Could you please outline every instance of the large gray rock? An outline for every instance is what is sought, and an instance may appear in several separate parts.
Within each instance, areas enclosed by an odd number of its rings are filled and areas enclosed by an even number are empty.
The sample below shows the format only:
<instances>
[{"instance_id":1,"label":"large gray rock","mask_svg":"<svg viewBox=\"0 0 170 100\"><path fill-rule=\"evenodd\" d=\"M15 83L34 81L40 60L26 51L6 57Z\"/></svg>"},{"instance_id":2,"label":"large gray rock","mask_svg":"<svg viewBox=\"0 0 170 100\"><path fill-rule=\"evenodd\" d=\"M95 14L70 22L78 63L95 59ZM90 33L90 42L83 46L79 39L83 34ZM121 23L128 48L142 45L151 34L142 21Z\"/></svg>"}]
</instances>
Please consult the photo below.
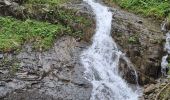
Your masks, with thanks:
<instances>
[{"instance_id":1,"label":"large gray rock","mask_svg":"<svg viewBox=\"0 0 170 100\"><path fill-rule=\"evenodd\" d=\"M163 46L164 34L161 32L160 24L148 19L144 19L135 15L121 10L116 8L114 8L112 9L113 13L112 33L112 35L114 39L120 47L120 48L130 59L135 66L136 69L139 75L139 80L141 84L145 84L159 77L160 71L161 65L160 67L161 60L163 53ZM127 75L131 73L131 71L127 72L128 69L124 70L126 74L125 77L128 76L134 76L132 75ZM125 67L128 65L124 64L120 64L124 69L128 67ZM123 62L121 61L121 63L125 63ZM127 79L130 81L132 80ZM135 78L130 78L133 79Z\"/></svg>"},{"instance_id":2,"label":"large gray rock","mask_svg":"<svg viewBox=\"0 0 170 100\"><path fill-rule=\"evenodd\" d=\"M11 54L12 58L10 61L12 61L11 67L17 67L17 69L14 73L6 72L0 73L1 75L0 80L4 80L0 82L0 98L4 100L88 100L90 97L92 86L83 76L84 69L80 62L79 61L79 56L82 50L82 44L78 42L73 38L68 36L69 37L63 37L55 42L54 47L55 48L53 48L45 52L39 52L33 51L30 45L26 45L20 53L16 55L17 54ZM5 67L3 64L0 68L0 69L4 71L10 69L10 66ZM6 60L8 59L9 55L8 53L7 55L5 55ZM7 75L9 78L9 80L7 80ZM18 62L16 65L16 60Z\"/></svg>"}]
</instances>

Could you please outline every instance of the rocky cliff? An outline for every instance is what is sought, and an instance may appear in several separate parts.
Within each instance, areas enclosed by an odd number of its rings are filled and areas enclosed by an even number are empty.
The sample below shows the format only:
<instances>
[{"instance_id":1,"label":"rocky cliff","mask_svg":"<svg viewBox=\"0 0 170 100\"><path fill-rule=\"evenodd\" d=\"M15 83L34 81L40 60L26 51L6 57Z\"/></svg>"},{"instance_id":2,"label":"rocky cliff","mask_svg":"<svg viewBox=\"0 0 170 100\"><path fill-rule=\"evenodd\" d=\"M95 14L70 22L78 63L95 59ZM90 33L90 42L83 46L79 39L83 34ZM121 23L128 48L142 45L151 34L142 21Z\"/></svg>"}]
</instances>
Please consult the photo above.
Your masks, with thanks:
<instances>
[{"instance_id":1,"label":"rocky cliff","mask_svg":"<svg viewBox=\"0 0 170 100\"><path fill-rule=\"evenodd\" d=\"M0 99L5 100L61 100L65 99L74 100L88 100L90 97L92 86L87 80L83 78L84 69L79 60L79 56L82 50L86 49L90 42L92 36L95 30L95 24L94 17L93 13L87 5L81 1L78 0L70 3L65 3L59 6L50 8L48 5L27 5L24 0L0 0L0 16L11 16L15 18L23 20L29 18L41 21L47 21L51 23L55 24L59 22L65 25L69 25L74 31L82 31L82 36L69 35L65 34L55 39L52 47L45 51L41 50L34 50L32 43L25 43L19 51L0 52ZM160 71L161 67L160 65L162 56L164 53L163 49L164 39L164 35L160 29L160 23L156 21L150 19L146 19L120 9L115 6L109 9L113 12L112 31L112 36L119 46L120 50L124 52L127 57L132 61L132 63L137 71L139 78L139 83L142 85L150 83L156 83L156 79L160 77ZM87 27L87 23L76 23L76 20L70 21L58 15L59 11L63 11L64 8L64 13L71 11L74 16L82 16L92 22ZM123 77L130 83L135 83L133 74L127 65L122 58L120 65L120 69ZM146 95L151 94L145 91ZM144 88L148 89L149 85Z\"/></svg>"}]
</instances>

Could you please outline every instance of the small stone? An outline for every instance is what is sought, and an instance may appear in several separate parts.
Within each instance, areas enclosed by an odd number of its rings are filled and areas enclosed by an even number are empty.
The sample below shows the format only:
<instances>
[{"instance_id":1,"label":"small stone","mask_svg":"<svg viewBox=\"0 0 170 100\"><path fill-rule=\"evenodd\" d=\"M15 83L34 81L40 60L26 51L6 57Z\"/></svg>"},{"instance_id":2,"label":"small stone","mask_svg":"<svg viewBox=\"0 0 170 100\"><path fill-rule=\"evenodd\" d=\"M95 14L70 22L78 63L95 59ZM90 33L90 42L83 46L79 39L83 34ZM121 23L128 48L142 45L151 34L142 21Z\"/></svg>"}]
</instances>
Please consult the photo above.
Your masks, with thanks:
<instances>
[{"instance_id":1,"label":"small stone","mask_svg":"<svg viewBox=\"0 0 170 100\"><path fill-rule=\"evenodd\" d=\"M10 72L7 70L0 70L0 74L8 74Z\"/></svg>"},{"instance_id":2,"label":"small stone","mask_svg":"<svg viewBox=\"0 0 170 100\"><path fill-rule=\"evenodd\" d=\"M165 83L160 84L163 86L164 86L167 84Z\"/></svg>"},{"instance_id":3,"label":"small stone","mask_svg":"<svg viewBox=\"0 0 170 100\"><path fill-rule=\"evenodd\" d=\"M136 21L140 24L142 24L144 22L141 20Z\"/></svg>"},{"instance_id":4,"label":"small stone","mask_svg":"<svg viewBox=\"0 0 170 100\"><path fill-rule=\"evenodd\" d=\"M170 75L168 75L167 78L170 79Z\"/></svg>"},{"instance_id":5,"label":"small stone","mask_svg":"<svg viewBox=\"0 0 170 100\"><path fill-rule=\"evenodd\" d=\"M0 54L0 59L3 59L4 55L3 57L3 54Z\"/></svg>"},{"instance_id":6,"label":"small stone","mask_svg":"<svg viewBox=\"0 0 170 100\"><path fill-rule=\"evenodd\" d=\"M4 0L5 5L10 6L11 4L12 3L7 0Z\"/></svg>"},{"instance_id":7,"label":"small stone","mask_svg":"<svg viewBox=\"0 0 170 100\"><path fill-rule=\"evenodd\" d=\"M144 88L146 88L150 85L146 84L148 85L144 85Z\"/></svg>"},{"instance_id":8,"label":"small stone","mask_svg":"<svg viewBox=\"0 0 170 100\"><path fill-rule=\"evenodd\" d=\"M153 84L149 85L145 90L144 88L144 93L147 94L149 94L154 91L155 87L155 86L156 85Z\"/></svg>"},{"instance_id":9,"label":"small stone","mask_svg":"<svg viewBox=\"0 0 170 100\"><path fill-rule=\"evenodd\" d=\"M6 83L3 81L1 83L0 81L0 86L5 86Z\"/></svg>"}]
</instances>

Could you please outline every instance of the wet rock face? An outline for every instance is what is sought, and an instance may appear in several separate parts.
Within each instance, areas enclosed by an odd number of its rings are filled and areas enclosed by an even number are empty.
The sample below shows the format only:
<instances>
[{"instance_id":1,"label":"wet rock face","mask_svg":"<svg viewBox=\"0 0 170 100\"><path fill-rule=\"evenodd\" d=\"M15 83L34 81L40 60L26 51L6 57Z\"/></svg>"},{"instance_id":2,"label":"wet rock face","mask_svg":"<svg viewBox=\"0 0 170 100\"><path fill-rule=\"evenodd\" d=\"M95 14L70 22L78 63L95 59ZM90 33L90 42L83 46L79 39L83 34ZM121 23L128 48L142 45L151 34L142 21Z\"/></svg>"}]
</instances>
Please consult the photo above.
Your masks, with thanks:
<instances>
[{"instance_id":1,"label":"wet rock face","mask_svg":"<svg viewBox=\"0 0 170 100\"><path fill-rule=\"evenodd\" d=\"M164 33L160 32L160 26L151 21L146 20L138 17L132 14L122 11L121 11L118 9L114 8L113 10L112 8L113 14L112 33L112 35L115 40L122 50L128 56L132 62L136 67L136 69L139 75L139 80L141 84L145 84L151 81L149 80L151 79L158 78L160 71L160 67L161 59L163 52L163 46L162 42L163 38L163 34ZM122 64L120 64L122 68L123 67ZM126 64L123 65L125 65L124 67L126 68ZM127 79L130 81L132 80Z\"/></svg>"},{"instance_id":2,"label":"wet rock face","mask_svg":"<svg viewBox=\"0 0 170 100\"><path fill-rule=\"evenodd\" d=\"M10 16L8 15L16 16L18 18L22 18L21 14L22 16L23 14L23 10L24 8L19 6L22 2L22 0L21 1L19 0L0 0L0 16Z\"/></svg>"},{"instance_id":3,"label":"wet rock face","mask_svg":"<svg viewBox=\"0 0 170 100\"><path fill-rule=\"evenodd\" d=\"M0 99L5 100L59 100L67 99L70 100L88 100L90 96L91 92L92 86L88 81L83 78L83 74L84 70L81 64L80 63L79 59L80 51L81 53L83 47L81 43L77 42L74 38L70 37L62 37L61 39L57 40L53 48L48 51L44 52L36 52L32 50L31 46L27 45L24 47L22 51L18 54L4 54L4 59L0 60L2 65L1 64L0 71ZM7 64L7 63L10 65L4 65Z\"/></svg>"},{"instance_id":4,"label":"wet rock face","mask_svg":"<svg viewBox=\"0 0 170 100\"><path fill-rule=\"evenodd\" d=\"M3 5L8 5L12 3L15 3L22 4L27 1L29 0L0 0L0 4Z\"/></svg>"}]
</instances>

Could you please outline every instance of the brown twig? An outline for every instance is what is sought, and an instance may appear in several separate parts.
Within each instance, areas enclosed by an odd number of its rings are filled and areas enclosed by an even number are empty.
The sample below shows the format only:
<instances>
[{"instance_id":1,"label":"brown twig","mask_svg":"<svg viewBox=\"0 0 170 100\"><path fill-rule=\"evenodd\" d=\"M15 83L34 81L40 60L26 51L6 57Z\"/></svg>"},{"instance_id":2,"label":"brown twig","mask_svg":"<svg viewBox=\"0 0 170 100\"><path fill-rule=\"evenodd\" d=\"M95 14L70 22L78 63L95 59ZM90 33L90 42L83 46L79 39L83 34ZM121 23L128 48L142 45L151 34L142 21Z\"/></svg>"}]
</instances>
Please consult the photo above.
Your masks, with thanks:
<instances>
[{"instance_id":1,"label":"brown twig","mask_svg":"<svg viewBox=\"0 0 170 100\"><path fill-rule=\"evenodd\" d=\"M155 100L159 100L158 99L162 91L167 87L168 87L169 84L170 86L170 83L168 83L168 84L164 86L156 96Z\"/></svg>"}]
</instances>

